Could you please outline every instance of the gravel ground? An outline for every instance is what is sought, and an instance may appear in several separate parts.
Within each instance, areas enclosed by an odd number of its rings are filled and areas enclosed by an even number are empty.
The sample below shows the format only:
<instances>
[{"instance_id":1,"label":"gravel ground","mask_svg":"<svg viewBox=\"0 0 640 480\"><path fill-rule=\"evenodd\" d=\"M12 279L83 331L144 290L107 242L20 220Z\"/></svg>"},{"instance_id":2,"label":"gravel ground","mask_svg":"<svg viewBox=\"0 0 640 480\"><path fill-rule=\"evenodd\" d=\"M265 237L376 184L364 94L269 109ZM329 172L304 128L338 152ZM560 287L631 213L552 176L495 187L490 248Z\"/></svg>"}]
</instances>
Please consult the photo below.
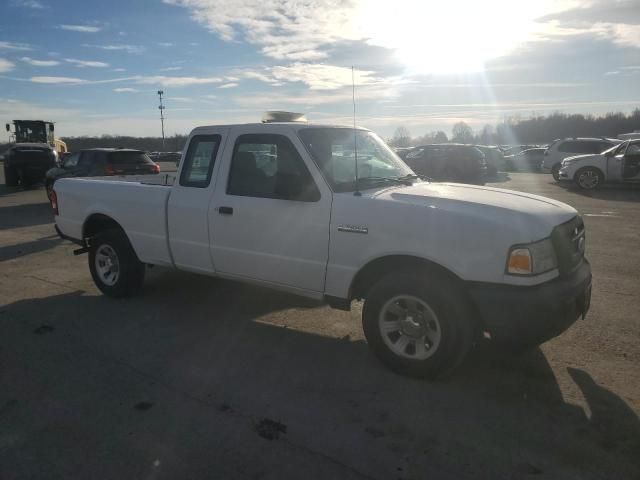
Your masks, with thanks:
<instances>
[{"instance_id":1,"label":"gravel ground","mask_svg":"<svg viewBox=\"0 0 640 480\"><path fill-rule=\"evenodd\" d=\"M281 479L318 478L420 479L425 478L640 478L640 188L606 188L589 196L553 183L550 176L526 173L503 175L490 185L545 195L568 203L583 213L587 229L587 255L592 264L594 279L591 313L558 338L523 356L512 357L479 348L452 379L432 383L399 377L382 367L368 350L361 331L359 305L349 314L285 294L158 268L150 269L142 296L117 302L100 295L91 281L85 256L72 256L73 246L55 237L50 210L41 186L26 191L5 188L0 172L0 479L28 478L220 478Z\"/></svg>"}]
</instances>

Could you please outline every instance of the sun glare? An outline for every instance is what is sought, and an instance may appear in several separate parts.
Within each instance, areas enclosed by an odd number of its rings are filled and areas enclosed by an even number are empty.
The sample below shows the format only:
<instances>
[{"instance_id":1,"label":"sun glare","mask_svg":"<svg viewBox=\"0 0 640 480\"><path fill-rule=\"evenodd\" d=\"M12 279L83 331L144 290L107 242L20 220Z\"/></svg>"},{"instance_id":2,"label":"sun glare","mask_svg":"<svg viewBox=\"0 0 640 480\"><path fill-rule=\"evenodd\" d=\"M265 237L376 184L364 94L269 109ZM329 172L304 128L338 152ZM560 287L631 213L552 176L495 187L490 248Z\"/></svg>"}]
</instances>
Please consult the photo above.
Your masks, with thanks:
<instances>
[{"instance_id":1,"label":"sun glare","mask_svg":"<svg viewBox=\"0 0 640 480\"><path fill-rule=\"evenodd\" d=\"M499 57L512 50L536 31L535 19L549 11L552 2L543 0L524 3L512 0L394 0L365 0L360 4L357 26L371 44L394 49L400 61L413 73L460 73L480 71L487 60Z\"/></svg>"}]
</instances>

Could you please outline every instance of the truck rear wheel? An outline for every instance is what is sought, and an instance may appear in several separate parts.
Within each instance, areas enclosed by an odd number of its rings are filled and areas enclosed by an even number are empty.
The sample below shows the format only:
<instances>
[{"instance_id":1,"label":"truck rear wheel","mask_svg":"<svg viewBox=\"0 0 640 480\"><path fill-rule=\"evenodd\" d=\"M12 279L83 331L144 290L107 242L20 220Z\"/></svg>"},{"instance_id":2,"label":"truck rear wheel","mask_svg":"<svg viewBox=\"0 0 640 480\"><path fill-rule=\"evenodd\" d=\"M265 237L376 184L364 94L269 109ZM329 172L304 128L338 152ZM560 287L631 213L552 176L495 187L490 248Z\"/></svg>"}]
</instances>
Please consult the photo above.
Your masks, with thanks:
<instances>
[{"instance_id":1,"label":"truck rear wheel","mask_svg":"<svg viewBox=\"0 0 640 480\"><path fill-rule=\"evenodd\" d=\"M559 173L561 166L560 164L557 164L553 166L551 170L551 173L555 181L560 181L560 175Z\"/></svg>"},{"instance_id":2,"label":"truck rear wheel","mask_svg":"<svg viewBox=\"0 0 640 480\"><path fill-rule=\"evenodd\" d=\"M145 274L145 266L138 259L125 234L121 231L113 229L100 234L91 241L88 259L90 271L94 282L98 289L106 295L116 298L130 296L138 292L142 286Z\"/></svg>"},{"instance_id":3,"label":"truck rear wheel","mask_svg":"<svg viewBox=\"0 0 640 480\"><path fill-rule=\"evenodd\" d=\"M461 301L458 288L454 281L438 276L429 281L424 273L420 274L412 271L401 271L382 278L373 286L366 297L363 312L363 326L366 339L378 358L392 370L405 375L432 379L447 375L462 362L471 348L474 333L469 309L465 301Z\"/></svg>"}]
</instances>

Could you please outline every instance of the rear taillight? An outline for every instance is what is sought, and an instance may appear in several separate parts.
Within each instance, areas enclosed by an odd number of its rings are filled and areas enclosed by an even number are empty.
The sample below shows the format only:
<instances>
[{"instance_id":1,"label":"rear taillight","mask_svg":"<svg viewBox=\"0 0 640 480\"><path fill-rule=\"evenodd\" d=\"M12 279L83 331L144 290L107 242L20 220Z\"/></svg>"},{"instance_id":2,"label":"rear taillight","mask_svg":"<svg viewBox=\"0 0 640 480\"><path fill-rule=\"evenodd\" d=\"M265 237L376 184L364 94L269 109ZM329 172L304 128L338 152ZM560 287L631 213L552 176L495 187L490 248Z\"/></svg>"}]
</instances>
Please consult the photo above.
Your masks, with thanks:
<instances>
[{"instance_id":1,"label":"rear taillight","mask_svg":"<svg viewBox=\"0 0 640 480\"><path fill-rule=\"evenodd\" d=\"M53 209L54 215L58 216L59 214L58 202L57 195L55 191L56 190L51 190L49 197L52 209Z\"/></svg>"},{"instance_id":2,"label":"rear taillight","mask_svg":"<svg viewBox=\"0 0 640 480\"><path fill-rule=\"evenodd\" d=\"M152 172L156 174L159 174L160 172L160 166L157 164L153 164L152 168Z\"/></svg>"},{"instance_id":3,"label":"rear taillight","mask_svg":"<svg viewBox=\"0 0 640 480\"><path fill-rule=\"evenodd\" d=\"M107 163L105 167L105 175L115 175L115 171L112 165L108 163Z\"/></svg>"}]
</instances>

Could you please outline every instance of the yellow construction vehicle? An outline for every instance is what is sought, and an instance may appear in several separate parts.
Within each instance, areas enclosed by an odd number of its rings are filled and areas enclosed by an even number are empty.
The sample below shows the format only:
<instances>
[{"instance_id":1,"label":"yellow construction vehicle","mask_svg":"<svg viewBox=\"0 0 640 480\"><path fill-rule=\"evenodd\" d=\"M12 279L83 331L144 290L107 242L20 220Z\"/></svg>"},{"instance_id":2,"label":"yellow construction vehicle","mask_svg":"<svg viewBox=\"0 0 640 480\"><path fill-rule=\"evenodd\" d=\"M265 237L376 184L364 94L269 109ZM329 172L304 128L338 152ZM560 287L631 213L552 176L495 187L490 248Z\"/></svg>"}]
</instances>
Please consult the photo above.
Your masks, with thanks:
<instances>
[{"instance_id":1,"label":"yellow construction vehicle","mask_svg":"<svg viewBox=\"0 0 640 480\"><path fill-rule=\"evenodd\" d=\"M59 157L68 152L66 143L59 139L55 138L54 133L54 122L39 120L13 120L14 129L12 133L10 123L6 123L6 129L11 135L16 143L34 143L47 144L51 146Z\"/></svg>"}]
</instances>

